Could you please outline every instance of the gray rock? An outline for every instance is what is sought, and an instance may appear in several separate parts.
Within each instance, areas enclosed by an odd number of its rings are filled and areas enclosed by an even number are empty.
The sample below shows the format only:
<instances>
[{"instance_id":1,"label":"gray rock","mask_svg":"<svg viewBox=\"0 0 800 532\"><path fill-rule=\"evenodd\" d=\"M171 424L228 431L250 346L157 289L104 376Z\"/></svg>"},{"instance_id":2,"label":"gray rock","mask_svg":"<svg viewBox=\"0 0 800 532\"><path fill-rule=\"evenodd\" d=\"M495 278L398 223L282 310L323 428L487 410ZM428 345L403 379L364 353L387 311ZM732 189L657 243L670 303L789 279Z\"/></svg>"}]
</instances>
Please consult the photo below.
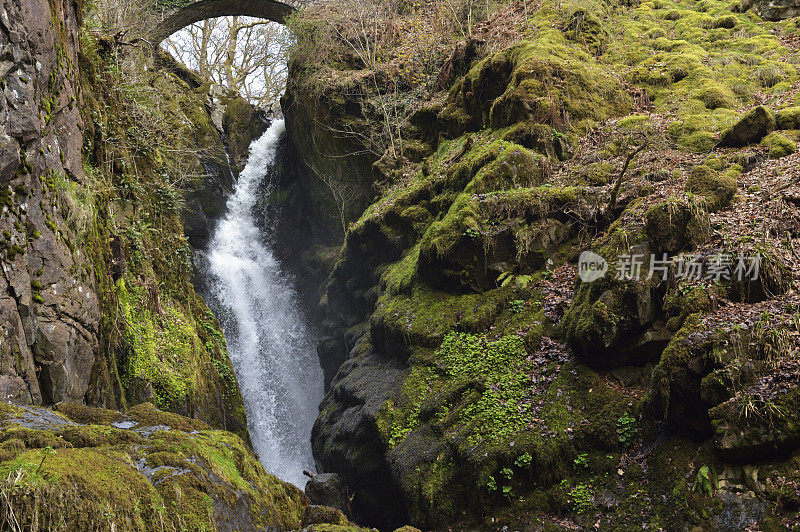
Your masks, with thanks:
<instances>
[{"instance_id":1,"label":"gray rock","mask_svg":"<svg viewBox=\"0 0 800 532\"><path fill-rule=\"evenodd\" d=\"M783 20L800 16L800 0L760 0L756 9L760 17L767 20L774 21Z\"/></svg>"},{"instance_id":2,"label":"gray rock","mask_svg":"<svg viewBox=\"0 0 800 532\"><path fill-rule=\"evenodd\" d=\"M0 135L0 185L3 185L12 179L16 171L20 164L20 154L19 143L14 139L6 135Z\"/></svg>"},{"instance_id":3,"label":"gray rock","mask_svg":"<svg viewBox=\"0 0 800 532\"><path fill-rule=\"evenodd\" d=\"M313 476L306 484L305 488L305 492L313 504L335 508L341 511L347 515L351 513L349 491L340 475L333 473L321 473Z\"/></svg>"}]
</instances>

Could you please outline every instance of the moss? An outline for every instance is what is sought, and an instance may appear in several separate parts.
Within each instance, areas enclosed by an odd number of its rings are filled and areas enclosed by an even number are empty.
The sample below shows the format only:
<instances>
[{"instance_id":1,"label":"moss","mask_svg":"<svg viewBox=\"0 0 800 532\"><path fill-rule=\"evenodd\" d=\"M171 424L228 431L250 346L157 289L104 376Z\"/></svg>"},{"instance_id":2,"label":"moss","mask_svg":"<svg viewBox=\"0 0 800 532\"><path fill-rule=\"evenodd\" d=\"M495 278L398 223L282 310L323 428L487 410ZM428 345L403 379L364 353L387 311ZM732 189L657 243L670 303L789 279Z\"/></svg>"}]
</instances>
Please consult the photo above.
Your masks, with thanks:
<instances>
[{"instance_id":1,"label":"moss","mask_svg":"<svg viewBox=\"0 0 800 532\"><path fill-rule=\"evenodd\" d=\"M719 142L721 146L739 147L758 142L771 131L775 129L775 117L771 110L763 106L757 106L743 115L735 124L723 132Z\"/></svg>"},{"instance_id":2,"label":"moss","mask_svg":"<svg viewBox=\"0 0 800 532\"><path fill-rule=\"evenodd\" d=\"M560 35L551 32L533 41L516 45L478 63L450 93L448 104L440 117L451 131L480 129L486 123L495 128L509 126L528 119L558 128L564 128L563 116L568 115L573 121L598 120L626 112L630 105L630 99L618 87L612 76L586 54L566 45Z\"/></svg>"},{"instance_id":3,"label":"moss","mask_svg":"<svg viewBox=\"0 0 800 532\"><path fill-rule=\"evenodd\" d=\"M122 414L116 411L82 405L75 403L60 403L54 408L59 412L75 422L90 424L110 424L122 419Z\"/></svg>"},{"instance_id":4,"label":"moss","mask_svg":"<svg viewBox=\"0 0 800 532\"><path fill-rule=\"evenodd\" d=\"M686 191L702 197L706 207L710 212L714 212L727 206L730 202L737 189L737 183L734 177L729 174L720 174L706 165L702 164L692 168L685 187Z\"/></svg>"},{"instance_id":5,"label":"moss","mask_svg":"<svg viewBox=\"0 0 800 532\"><path fill-rule=\"evenodd\" d=\"M717 144L718 140L715 131L719 131L723 126L729 122L734 113L726 108L720 108L701 114L694 113L685 115L682 120L673 122L668 127L668 134L681 145L696 153L704 153L709 151Z\"/></svg>"},{"instance_id":6,"label":"moss","mask_svg":"<svg viewBox=\"0 0 800 532\"><path fill-rule=\"evenodd\" d=\"M142 403L131 408L127 415L132 419L143 425L150 426L164 426L183 431L208 430L208 426L203 422L156 409L151 403Z\"/></svg>"},{"instance_id":7,"label":"moss","mask_svg":"<svg viewBox=\"0 0 800 532\"><path fill-rule=\"evenodd\" d=\"M66 527L76 529L91 529L100 515L110 521L128 522L131 528L141 530L156 527L163 517L163 501L146 478L130 465L130 456L110 450L78 449L56 449L49 454L39 450L29 451L20 455L12 462L5 462L3 466L17 472L20 478L16 484L7 487L7 503L18 517L28 523L51 524L64 523Z\"/></svg>"},{"instance_id":8,"label":"moss","mask_svg":"<svg viewBox=\"0 0 800 532\"><path fill-rule=\"evenodd\" d=\"M794 153L797 151L797 144L780 133L773 132L762 139L761 144L762 145L767 147L769 151L769 157L773 159L781 158Z\"/></svg>"},{"instance_id":9,"label":"moss","mask_svg":"<svg viewBox=\"0 0 800 532\"><path fill-rule=\"evenodd\" d=\"M699 356L707 356L715 340L715 336L702 336L702 313L695 313L688 316L680 329L673 337L663 352L659 361L653 372L652 386L661 411L665 418L669 419L676 424L692 424L693 419L678 419L685 410L681 410L680 406L673 406L673 392L681 393L680 401L684 402L684 406L698 406L691 402L696 398L690 396L681 377L688 371L688 365L693 358ZM699 378L697 378L695 393L699 395Z\"/></svg>"},{"instance_id":10,"label":"moss","mask_svg":"<svg viewBox=\"0 0 800 532\"><path fill-rule=\"evenodd\" d=\"M644 61L632 71L633 80L638 83L657 86L667 86L680 81L686 78L700 68L702 55L688 53L662 53L654 56Z\"/></svg>"},{"instance_id":11,"label":"moss","mask_svg":"<svg viewBox=\"0 0 800 532\"><path fill-rule=\"evenodd\" d=\"M345 515L338 509L324 506L310 505L305 508L302 519L302 527L318 524L330 524L334 525L347 526L351 524Z\"/></svg>"},{"instance_id":12,"label":"moss","mask_svg":"<svg viewBox=\"0 0 800 532\"><path fill-rule=\"evenodd\" d=\"M701 88L693 93L693 97L699 99L709 109L713 110L721 107L728 108L735 107L736 103L735 95L728 87L719 83L707 79L700 81Z\"/></svg>"},{"instance_id":13,"label":"moss","mask_svg":"<svg viewBox=\"0 0 800 532\"><path fill-rule=\"evenodd\" d=\"M412 345L434 347L438 345L447 333L455 329L466 331L476 331L488 326L499 313L509 297L508 290L500 289L481 294L469 294L457 296L434 290L424 285L414 284L408 294L400 294L392 297L384 296L380 298L375 312L371 320L372 342L393 351Z\"/></svg>"},{"instance_id":14,"label":"moss","mask_svg":"<svg viewBox=\"0 0 800 532\"><path fill-rule=\"evenodd\" d=\"M736 27L738 23L738 18L734 15L725 15L714 19L712 26L713 28L717 28L732 29Z\"/></svg>"},{"instance_id":15,"label":"moss","mask_svg":"<svg viewBox=\"0 0 800 532\"><path fill-rule=\"evenodd\" d=\"M65 441L70 443L72 447L78 448L89 447L114 446L142 442L142 437L136 433L102 425L84 425L80 426L68 427L61 430L59 434Z\"/></svg>"},{"instance_id":16,"label":"moss","mask_svg":"<svg viewBox=\"0 0 800 532\"><path fill-rule=\"evenodd\" d=\"M498 145L498 157L480 169L465 189L465 193L483 193L514 188L535 186L543 181L542 170L542 156L520 146L502 141L496 141Z\"/></svg>"},{"instance_id":17,"label":"moss","mask_svg":"<svg viewBox=\"0 0 800 532\"><path fill-rule=\"evenodd\" d=\"M495 264L514 261L523 264L528 268L540 268L555 252L558 246L569 240L573 230L571 219L562 214L568 208L587 214L593 201L593 192L584 188L542 186L508 190L482 195L460 194L443 217L428 228L420 241L419 272L424 280L441 289L457 287L461 290L489 290L496 286L495 280L503 271L494 268Z\"/></svg>"},{"instance_id":18,"label":"moss","mask_svg":"<svg viewBox=\"0 0 800 532\"><path fill-rule=\"evenodd\" d=\"M54 448L62 448L70 446L67 442L61 438L52 430L40 430L19 426L12 426L1 433L0 438L4 441L14 440L22 443L28 449L49 447Z\"/></svg>"},{"instance_id":19,"label":"moss","mask_svg":"<svg viewBox=\"0 0 800 532\"><path fill-rule=\"evenodd\" d=\"M781 130L789 130L800 129L800 106L794 106L779 110L775 115L776 123L776 129Z\"/></svg>"},{"instance_id":20,"label":"moss","mask_svg":"<svg viewBox=\"0 0 800 532\"><path fill-rule=\"evenodd\" d=\"M653 246L653 251L657 253L676 253L691 244L696 244L703 241L707 232L706 222L696 205L683 201L660 203L649 208L646 214L646 231L650 242Z\"/></svg>"},{"instance_id":21,"label":"moss","mask_svg":"<svg viewBox=\"0 0 800 532\"><path fill-rule=\"evenodd\" d=\"M650 120L650 116L645 115L636 114L625 117L618 122L618 127L625 129L631 129L635 128L640 127L644 124Z\"/></svg>"},{"instance_id":22,"label":"moss","mask_svg":"<svg viewBox=\"0 0 800 532\"><path fill-rule=\"evenodd\" d=\"M199 372L204 346L199 340L195 326L191 319L177 307L164 300L163 318L157 318L149 311L146 299L147 293L136 285L121 279L117 281L117 290L122 316L126 324L125 335L129 348L129 354L122 378L133 384L138 379L152 385L159 408L180 408L197 392L196 376Z\"/></svg>"}]
</instances>

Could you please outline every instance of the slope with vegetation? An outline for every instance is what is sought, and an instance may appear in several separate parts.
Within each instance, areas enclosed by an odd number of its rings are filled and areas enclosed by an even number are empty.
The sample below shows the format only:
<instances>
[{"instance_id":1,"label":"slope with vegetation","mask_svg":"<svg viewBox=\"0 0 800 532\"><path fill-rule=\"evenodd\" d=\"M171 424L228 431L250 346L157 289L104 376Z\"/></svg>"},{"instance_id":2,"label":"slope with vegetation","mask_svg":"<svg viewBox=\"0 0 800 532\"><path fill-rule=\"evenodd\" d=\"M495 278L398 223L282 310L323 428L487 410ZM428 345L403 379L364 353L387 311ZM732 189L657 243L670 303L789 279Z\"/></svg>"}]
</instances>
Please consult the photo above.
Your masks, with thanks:
<instances>
[{"instance_id":1,"label":"slope with vegetation","mask_svg":"<svg viewBox=\"0 0 800 532\"><path fill-rule=\"evenodd\" d=\"M354 494L352 507L358 517L386 527L409 520L417 526L599 527L603 529L742 529L755 523L764 529L798 526L798 303L795 291L798 229L798 30L795 20L765 22L745 5L717 0L644 1L386 2L351 0L309 7L289 23L296 39L284 106L295 178L283 186L291 227L304 229L308 246L294 258L310 280L331 272L320 293L326 335L319 349L329 388L312 435L315 457L325 470L341 474ZM692 254L708 270L720 252L762 257L758 280L680 277L678 256ZM614 265L634 252L645 256L642 278L579 282L576 261L583 250L593 250ZM671 259L667 275L648 276L650 254ZM332 254L339 226L345 236L339 254Z\"/></svg>"}]
</instances>

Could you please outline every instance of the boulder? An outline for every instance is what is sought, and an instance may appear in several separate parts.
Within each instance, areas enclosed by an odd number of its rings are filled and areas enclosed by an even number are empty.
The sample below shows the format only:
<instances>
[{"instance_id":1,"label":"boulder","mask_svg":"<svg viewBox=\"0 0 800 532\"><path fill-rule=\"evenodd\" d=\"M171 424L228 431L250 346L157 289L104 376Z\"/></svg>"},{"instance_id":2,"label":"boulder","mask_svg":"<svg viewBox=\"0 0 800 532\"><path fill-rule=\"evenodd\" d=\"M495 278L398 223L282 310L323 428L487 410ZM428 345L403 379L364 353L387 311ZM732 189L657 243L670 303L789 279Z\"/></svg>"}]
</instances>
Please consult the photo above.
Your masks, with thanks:
<instances>
[{"instance_id":1,"label":"boulder","mask_svg":"<svg viewBox=\"0 0 800 532\"><path fill-rule=\"evenodd\" d=\"M693 167L685 186L685 190L703 197L705 201L705 207L710 212L715 212L725 207L729 204L735 193L737 188L737 181L729 174L721 174L715 170L704 164Z\"/></svg>"},{"instance_id":2,"label":"boulder","mask_svg":"<svg viewBox=\"0 0 800 532\"><path fill-rule=\"evenodd\" d=\"M323 473L314 475L306 484L305 489L305 493L314 504L316 508L328 507L335 510L346 513L350 513L350 501L348 495L348 489L342 478L337 473ZM304 516L304 524L306 521Z\"/></svg>"},{"instance_id":3,"label":"boulder","mask_svg":"<svg viewBox=\"0 0 800 532\"><path fill-rule=\"evenodd\" d=\"M765 20L774 21L783 20L800 16L800 0L758 0L756 10L759 16Z\"/></svg>"},{"instance_id":4,"label":"boulder","mask_svg":"<svg viewBox=\"0 0 800 532\"><path fill-rule=\"evenodd\" d=\"M774 130L776 126L775 117L771 110L764 106L760 105L747 112L732 126L723 132L721 136L718 145L725 147L741 147L751 144L758 143L761 139Z\"/></svg>"},{"instance_id":5,"label":"boulder","mask_svg":"<svg viewBox=\"0 0 800 532\"><path fill-rule=\"evenodd\" d=\"M776 129L781 130L800 129L800 106L787 107L776 112L775 116L776 120Z\"/></svg>"}]
</instances>

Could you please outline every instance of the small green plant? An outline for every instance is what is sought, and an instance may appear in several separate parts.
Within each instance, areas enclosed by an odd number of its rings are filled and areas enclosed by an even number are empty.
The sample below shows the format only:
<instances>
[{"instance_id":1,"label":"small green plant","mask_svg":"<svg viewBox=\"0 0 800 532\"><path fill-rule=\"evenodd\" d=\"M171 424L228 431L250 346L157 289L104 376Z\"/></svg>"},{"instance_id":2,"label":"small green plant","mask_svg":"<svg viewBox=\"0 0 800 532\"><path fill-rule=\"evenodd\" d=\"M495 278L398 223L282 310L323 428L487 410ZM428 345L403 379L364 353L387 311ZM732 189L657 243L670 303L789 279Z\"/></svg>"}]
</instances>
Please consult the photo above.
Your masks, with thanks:
<instances>
[{"instance_id":1,"label":"small green plant","mask_svg":"<svg viewBox=\"0 0 800 532\"><path fill-rule=\"evenodd\" d=\"M587 468L589 467L588 462L588 453L582 453L576 458L573 461L575 465L580 467Z\"/></svg>"},{"instance_id":2,"label":"small green plant","mask_svg":"<svg viewBox=\"0 0 800 532\"><path fill-rule=\"evenodd\" d=\"M626 447L631 445L636 437L638 431L636 425L636 420L627 413L618 419L616 431L618 435L618 440Z\"/></svg>"},{"instance_id":3,"label":"small green plant","mask_svg":"<svg viewBox=\"0 0 800 532\"><path fill-rule=\"evenodd\" d=\"M43 449L42 450L43 455L38 467L37 468L35 474L37 474L38 475L44 463L48 456L55 454L55 450L50 446L48 446Z\"/></svg>"},{"instance_id":4,"label":"small green plant","mask_svg":"<svg viewBox=\"0 0 800 532\"><path fill-rule=\"evenodd\" d=\"M502 468L501 473L506 479L511 480L513 477L513 471L509 468Z\"/></svg>"},{"instance_id":5,"label":"small green plant","mask_svg":"<svg viewBox=\"0 0 800 532\"><path fill-rule=\"evenodd\" d=\"M495 479L494 476L490 476L487 482L486 486L487 490L492 492L497 490L497 484Z\"/></svg>"},{"instance_id":6,"label":"small green plant","mask_svg":"<svg viewBox=\"0 0 800 532\"><path fill-rule=\"evenodd\" d=\"M584 484L578 484L570 490L569 494L574 510L579 514L587 513L594 508L593 497L590 487Z\"/></svg>"},{"instance_id":7,"label":"small green plant","mask_svg":"<svg viewBox=\"0 0 800 532\"><path fill-rule=\"evenodd\" d=\"M509 498L513 496L512 490L511 486L503 486L502 490L503 496Z\"/></svg>"},{"instance_id":8,"label":"small green plant","mask_svg":"<svg viewBox=\"0 0 800 532\"><path fill-rule=\"evenodd\" d=\"M468 237L473 239L477 239L480 235L480 232L476 229L472 228L469 228L464 231L464 235Z\"/></svg>"},{"instance_id":9,"label":"small green plant","mask_svg":"<svg viewBox=\"0 0 800 532\"><path fill-rule=\"evenodd\" d=\"M513 314L517 314L523 311L525 304L525 300L521 300L517 299L519 300L514 300L510 301L509 305L511 313Z\"/></svg>"},{"instance_id":10,"label":"small green plant","mask_svg":"<svg viewBox=\"0 0 800 532\"><path fill-rule=\"evenodd\" d=\"M528 453L524 453L517 458L514 463L516 467L521 468L526 468L531 464L532 460L532 456Z\"/></svg>"},{"instance_id":11,"label":"small green plant","mask_svg":"<svg viewBox=\"0 0 800 532\"><path fill-rule=\"evenodd\" d=\"M716 471L707 465L703 465L698 471L696 478L692 486L692 492L700 491L700 492L711 496L717 488L718 484Z\"/></svg>"}]
</instances>

